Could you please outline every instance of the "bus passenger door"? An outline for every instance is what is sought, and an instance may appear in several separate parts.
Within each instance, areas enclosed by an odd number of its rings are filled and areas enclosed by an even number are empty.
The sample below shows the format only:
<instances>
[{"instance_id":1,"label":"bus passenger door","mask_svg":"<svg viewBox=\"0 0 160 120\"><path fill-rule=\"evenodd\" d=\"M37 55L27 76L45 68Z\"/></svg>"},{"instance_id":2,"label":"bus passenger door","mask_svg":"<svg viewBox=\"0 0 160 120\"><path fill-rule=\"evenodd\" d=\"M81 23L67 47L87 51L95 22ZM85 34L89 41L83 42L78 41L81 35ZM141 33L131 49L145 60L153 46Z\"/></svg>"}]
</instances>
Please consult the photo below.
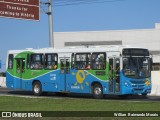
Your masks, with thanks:
<instances>
[{"instance_id":1,"label":"bus passenger door","mask_svg":"<svg viewBox=\"0 0 160 120\"><path fill-rule=\"evenodd\" d=\"M15 77L16 81L15 82L16 88L20 88L18 89L22 88L22 81L23 75L25 71L25 58L17 58L16 61L16 72L15 70L16 74L16 79Z\"/></svg>"},{"instance_id":2,"label":"bus passenger door","mask_svg":"<svg viewBox=\"0 0 160 120\"><path fill-rule=\"evenodd\" d=\"M118 58L113 57L115 58L109 58L109 93L114 94L121 92L120 91L120 59Z\"/></svg>"},{"instance_id":3,"label":"bus passenger door","mask_svg":"<svg viewBox=\"0 0 160 120\"><path fill-rule=\"evenodd\" d=\"M61 75L60 80L60 84L59 82L60 86L60 92L64 92L68 91L67 88L67 80L69 79L70 69L70 58L66 57L68 58L63 57L65 58L60 58L60 77Z\"/></svg>"},{"instance_id":4,"label":"bus passenger door","mask_svg":"<svg viewBox=\"0 0 160 120\"><path fill-rule=\"evenodd\" d=\"M120 91L120 58L115 58L115 93L119 93Z\"/></svg>"}]
</instances>

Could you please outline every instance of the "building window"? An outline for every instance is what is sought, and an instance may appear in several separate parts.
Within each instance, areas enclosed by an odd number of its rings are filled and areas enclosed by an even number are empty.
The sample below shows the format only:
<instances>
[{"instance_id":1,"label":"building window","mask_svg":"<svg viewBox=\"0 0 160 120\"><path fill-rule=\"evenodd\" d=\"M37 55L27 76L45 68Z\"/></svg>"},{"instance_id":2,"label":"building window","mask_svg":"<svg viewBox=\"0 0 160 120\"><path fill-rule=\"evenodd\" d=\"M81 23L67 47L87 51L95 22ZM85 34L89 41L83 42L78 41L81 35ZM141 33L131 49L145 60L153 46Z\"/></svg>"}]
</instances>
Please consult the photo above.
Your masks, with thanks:
<instances>
[{"instance_id":1,"label":"building window","mask_svg":"<svg viewBox=\"0 0 160 120\"><path fill-rule=\"evenodd\" d=\"M14 58L13 54L9 54L8 59L8 69L13 69L13 58Z\"/></svg>"},{"instance_id":2,"label":"building window","mask_svg":"<svg viewBox=\"0 0 160 120\"><path fill-rule=\"evenodd\" d=\"M31 54L31 59L30 68L33 69L42 69L43 67L43 61L44 57L43 59L43 54Z\"/></svg>"},{"instance_id":3,"label":"building window","mask_svg":"<svg viewBox=\"0 0 160 120\"><path fill-rule=\"evenodd\" d=\"M104 53L93 53L92 55L92 59L91 68L94 70L102 70L106 69L106 54Z\"/></svg>"},{"instance_id":4,"label":"building window","mask_svg":"<svg viewBox=\"0 0 160 120\"><path fill-rule=\"evenodd\" d=\"M160 63L153 63L152 66L152 71L160 71Z\"/></svg>"},{"instance_id":5,"label":"building window","mask_svg":"<svg viewBox=\"0 0 160 120\"><path fill-rule=\"evenodd\" d=\"M90 53L79 53L75 55L75 63L74 68L77 69L90 69L91 55Z\"/></svg>"},{"instance_id":6,"label":"building window","mask_svg":"<svg viewBox=\"0 0 160 120\"><path fill-rule=\"evenodd\" d=\"M45 68L48 69L57 69L57 68L58 64L57 66L58 62L58 55L56 54L46 54L45 57Z\"/></svg>"}]
</instances>

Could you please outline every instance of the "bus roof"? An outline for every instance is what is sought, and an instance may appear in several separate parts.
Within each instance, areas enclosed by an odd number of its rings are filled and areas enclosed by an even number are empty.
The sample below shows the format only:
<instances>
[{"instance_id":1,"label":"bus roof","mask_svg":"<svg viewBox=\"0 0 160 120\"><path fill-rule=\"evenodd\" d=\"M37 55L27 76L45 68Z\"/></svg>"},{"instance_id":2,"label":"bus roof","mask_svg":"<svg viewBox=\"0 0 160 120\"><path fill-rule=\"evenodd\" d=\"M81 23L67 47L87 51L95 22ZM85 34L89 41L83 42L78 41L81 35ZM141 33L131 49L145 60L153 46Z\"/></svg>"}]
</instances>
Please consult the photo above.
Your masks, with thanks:
<instances>
[{"instance_id":1,"label":"bus roof","mask_svg":"<svg viewBox=\"0 0 160 120\"><path fill-rule=\"evenodd\" d=\"M108 46L106 47L102 47L98 48L94 47L90 48L66 48L62 49L48 48L35 49L29 48L22 50L10 50L9 49L8 54L17 54L22 52L26 52L29 51L27 52L42 53L64 53L79 52L112 52L110 51L115 52L120 52L125 48L137 48L144 49L139 47L122 46Z\"/></svg>"}]
</instances>

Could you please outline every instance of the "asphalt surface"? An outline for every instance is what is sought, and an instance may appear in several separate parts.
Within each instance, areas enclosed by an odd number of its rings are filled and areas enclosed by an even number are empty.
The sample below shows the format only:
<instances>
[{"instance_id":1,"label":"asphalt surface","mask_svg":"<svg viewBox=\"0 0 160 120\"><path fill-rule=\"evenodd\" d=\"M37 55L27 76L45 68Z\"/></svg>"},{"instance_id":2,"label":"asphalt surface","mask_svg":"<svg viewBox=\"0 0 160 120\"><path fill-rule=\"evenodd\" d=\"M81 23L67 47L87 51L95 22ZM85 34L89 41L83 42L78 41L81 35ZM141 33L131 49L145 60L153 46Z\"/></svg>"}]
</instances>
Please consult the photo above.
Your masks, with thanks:
<instances>
[{"instance_id":1,"label":"asphalt surface","mask_svg":"<svg viewBox=\"0 0 160 120\"><path fill-rule=\"evenodd\" d=\"M48 98L57 99L76 98L74 99L78 98L91 99L93 99L92 95L88 94L76 94L60 93L53 93L49 92L41 96L34 96L32 92L30 91L14 90L9 89L2 87L0 87L0 96L15 96L20 97L35 98ZM103 100L118 100L131 101L135 102L142 101L152 101L150 102L155 101L160 102L160 96L151 96L133 95L129 96L126 98L120 98L119 96L111 95L105 95Z\"/></svg>"}]
</instances>

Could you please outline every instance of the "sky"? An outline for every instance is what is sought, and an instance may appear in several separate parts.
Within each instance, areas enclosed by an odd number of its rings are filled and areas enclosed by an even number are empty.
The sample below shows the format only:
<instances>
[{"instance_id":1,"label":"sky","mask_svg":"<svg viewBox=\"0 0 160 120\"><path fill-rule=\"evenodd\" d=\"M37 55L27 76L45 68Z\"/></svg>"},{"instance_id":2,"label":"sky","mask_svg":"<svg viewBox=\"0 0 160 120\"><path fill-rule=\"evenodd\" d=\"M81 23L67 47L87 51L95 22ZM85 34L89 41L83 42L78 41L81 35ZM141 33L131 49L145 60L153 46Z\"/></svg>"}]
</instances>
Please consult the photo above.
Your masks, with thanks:
<instances>
[{"instance_id":1,"label":"sky","mask_svg":"<svg viewBox=\"0 0 160 120\"><path fill-rule=\"evenodd\" d=\"M79 2L82 4L68 5L75 3L76 0L53 0L53 28L54 32L87 31L115 30L139 29L149 29L154 28L155 23L160 23L160 0L85 0L89 2ZM48 16L43 12L46 11L46 7L44 5L40 9L41 13L40 14L40 21L34 21L22 20L12 19L0 17L0 61L1 59L4 67L8 50L22 49L29 48L42 48L49 47L49 41L48 20ZM42 3L48 0L41 0ZM78 0L81 1L83 0Z\"/></svg>"}]
</instances>

